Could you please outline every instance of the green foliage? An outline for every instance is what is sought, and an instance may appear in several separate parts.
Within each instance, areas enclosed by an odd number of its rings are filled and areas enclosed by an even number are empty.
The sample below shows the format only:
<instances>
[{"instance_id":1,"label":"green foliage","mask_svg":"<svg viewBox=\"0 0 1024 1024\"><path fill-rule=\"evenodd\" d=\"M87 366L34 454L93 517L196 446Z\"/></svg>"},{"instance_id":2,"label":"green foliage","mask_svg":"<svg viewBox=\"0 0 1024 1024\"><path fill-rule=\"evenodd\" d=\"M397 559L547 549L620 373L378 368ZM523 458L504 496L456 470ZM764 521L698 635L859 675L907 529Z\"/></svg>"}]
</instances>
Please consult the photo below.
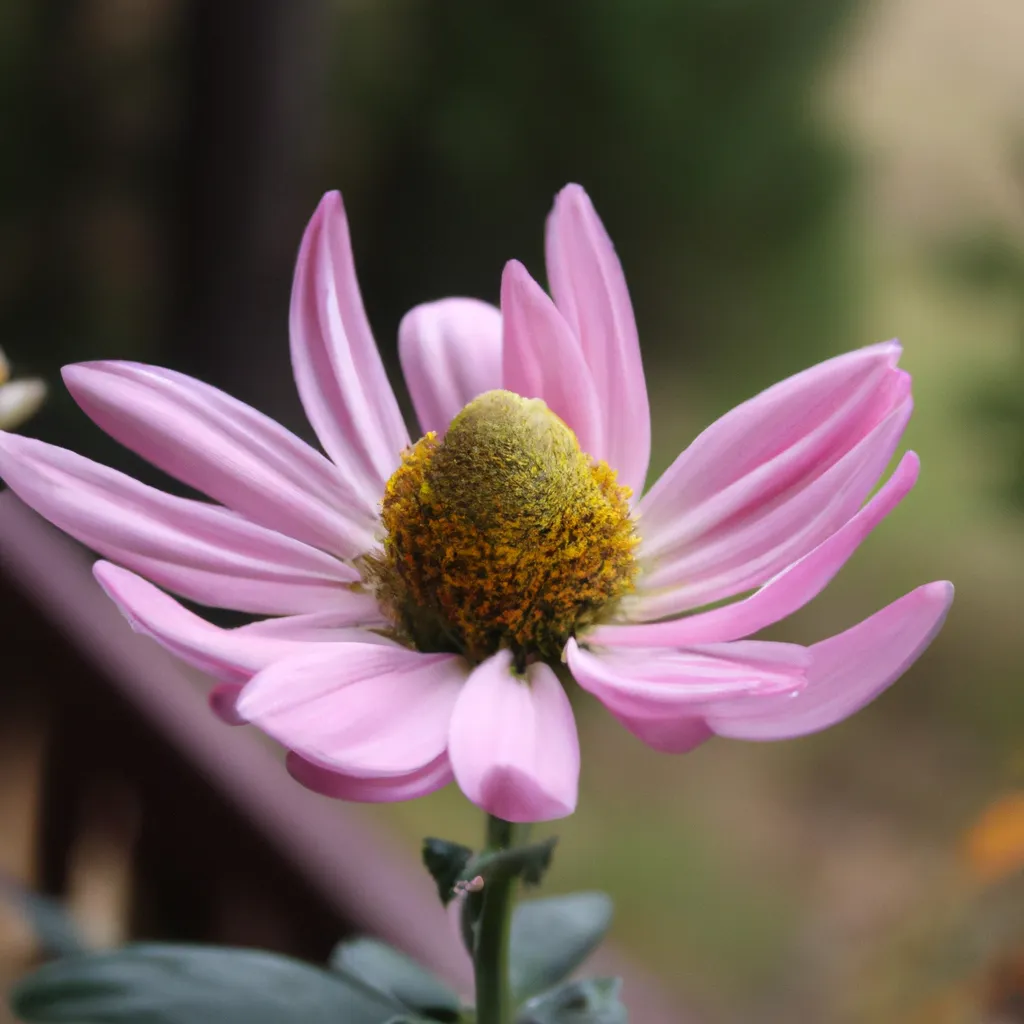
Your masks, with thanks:
<instances>
[{"instance_id":1,"label":"green foliage","mask_svg":"<svg viewBox=\"0 0 1024 1024\"><path fill-rule=\"evenodd\" d=\"M39 944L45 952L57 956L65 956L85 952L88 946L66 908L59 902L28 889L13 879L6 876L0 876L0 895L8 900L22 915L30 926Z\"/></svg>"},{"instance_id":2,"label":"green foliage","mask_svg":"<svg viewBox=\"0 0 1024 1024\"><path fill-rule=\"evenodd\" d=\"M29 1024L248 1024L286 1024L297 1020L307 1024L381 1024L403 1013L405 1008L362 984L286 957L250 950L164 944L140 944L113 952L79 955L48 964L16 986L10 1002L16 1016Z\"/></svg>"},{"instance_id":3,"label":"green foliage","mask_svg":"<svg viewBox=\"0 0 1024 1024\"><path fill-rule=\"evenodd\" d=\"M550 866L557 837L552 837L535 844L489 849L471 858L463 868L459 879L460 883L471 882L479 877L483 884L480 888L468 887L460 915L460 929L464 945L471 956L475 955L480 917L484 909L485 893L490 887L506 885L519 878L527 886L539 885L545 873ZM505 829L511 829L509 823L492 818L491 823ZM511 841L511 830L503 841Z\"/></svg>"},{"instance_id":4,"label":"green foliage","mask_svg":"<svg viewBox=\"0 0 1024 1024\"><path fill-rule=\"evenodd\" d=\"M962 287L971 289L988 300L1005 302L1013 311L1017 341L1015 372L1004 372L977 380L965 411L997 442L996 449L1003 454L1005 467L1000 496L1018 511L1024 511L1024 389L1021 385L1024 374L1024 249L1019 240L997 228L963 236L936 248L935 261L939 272Z\"/></svg>"},{"instance_id":5,"label":"green foliage","mask_svg":"<svg viewBox=\"0 0 1024 1024\"><path fill-rule=\"evenodd\" d=\"M529 1001L521 1009L517 1017L517 1024L626 1024L628 1017L627 1010L620 1000L621 980L616 978L606 978L572 982Z\"/></svg>"},{"instance_id":6,"label":"green foliage","mask_svg":"<svg viewBox=\"0 0 1024 1024\"><path fill-rule=\"evenodd\" d=\"M643 0L628 4L571 0L555 5L428 4L396 1L348 8L342 15L335 80L339 135L335 179L347 182L369 304L397 320L406 304L457 291L495 299L501 265L515 255L542 278L541 221L556 190L567 181L579 181L590 191L624 259L648 357L721 365L723 344L745 351L740 373L793 364L794 350L816 351L823 336L839 347L851 280L838 225L851 168L844 152L823 130L812 108L815 85L830 50L840 41L854 0L823 4L807 0Z\"/></svg>"},{"instance_id":7,"label":"green foliage","mask_svg":"<svg viewBox=\"0 0 1024 1024\"><path fill-rule=\"evenodd\" d=\"M543 991L563 980L585 961L601 941L610 926L612 917L612 902L606 894L598 892L581 892L568 895L537 900L519 905L515 910L512 923L510 963L511 987L517 999L524 999Z\"/></svg>"},{"instance_id":8,"label":"green foliage","mask_svg":"<svg viewBox=\"0 0 1024 1024\"><path fill-rule=\"evenodd\" d=\"M519 878L527 885L538 885L551 863L554 849L557 844L557 837L551 837L539 843L485 851L472 858L462 871L461 880L468 881L479 875L483 877L486 883L500 879Z\"/></svg>"},{"instance_id":9,"label":"green foliage","mask_svg":"<svg viewBox=\"0 0 1024 1024\"><path fill-rule=\"evenodd\" d=\"M370 939L360 939L341 943L333 951L330 960L331 968L346 977L355 979L414 1011L418 1011L435 1020L454 1021L458 1019L461 1005L458 996L427 970L386 944Z\"/></svg>"},{"instance_id":10,"label":"green foliage","mask_svg":"<svg viewBox=\"0 0 1024 1024\"><path fill-rule=\"evenodd\" d=\"M473 855L473 851L468 847L442 839L430 837L424 839L422 847L422 860L437 885L439 897L445 906L455 897L454 886L462 876L466 865Z\"/></svg>"}]
</instances>

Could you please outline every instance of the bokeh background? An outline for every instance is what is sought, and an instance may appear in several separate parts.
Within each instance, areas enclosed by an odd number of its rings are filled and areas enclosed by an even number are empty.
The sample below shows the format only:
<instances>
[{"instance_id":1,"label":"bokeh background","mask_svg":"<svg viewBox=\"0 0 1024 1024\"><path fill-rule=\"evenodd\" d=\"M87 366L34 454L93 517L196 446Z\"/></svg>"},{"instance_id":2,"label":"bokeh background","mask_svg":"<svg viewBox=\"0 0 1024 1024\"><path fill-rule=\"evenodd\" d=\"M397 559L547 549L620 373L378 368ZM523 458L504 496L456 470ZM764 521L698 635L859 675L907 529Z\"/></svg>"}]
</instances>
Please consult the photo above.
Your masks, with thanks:
<instances>
[{"instance_id":1,"label":"bokeh background","mask_svg":"<svg viewBox=\"0 0 1024 1024\"><path fill-rule=\"evenodd\" d=\"M821 736L770 746L716 741L681 759L653 754L588 701L578 701L584 754L580 811L565 823L549 888L603 887L617 900L614 939L680 997L718 1021L987 1022L1024 1020L1024 798L1024 640L1020 613L1024 564L1024 9L1017 0L563 0L553 4L342 0L6 0L0 14L0 339L17 370L54 381L52 401L25 431L165 484L91 426L59 387L59 366L75 359L130 358L170 365L223 387L310 437L290 381L285 330L292 261L304 223L327 188L344 191L365 303L390 369L396 370L396 324L411 305L447 294L497 298L502 263L515 256L541 276L543 221L557 188L572 180L587 187L620 251L636 310L653 404L655 474L712 418L779 378L838 351L899 335L915 382L916 412L905 439L923 458L921 483L821 598L772 634L809 642L845 628L925 580L952 578L958 598L940 639L896 688L855 719ZM414 842L426 832L474 841L478 815L453 789L413 804L360 811ZM24 844L9 835L5 856Z\"/></svg>"}]
</instances>

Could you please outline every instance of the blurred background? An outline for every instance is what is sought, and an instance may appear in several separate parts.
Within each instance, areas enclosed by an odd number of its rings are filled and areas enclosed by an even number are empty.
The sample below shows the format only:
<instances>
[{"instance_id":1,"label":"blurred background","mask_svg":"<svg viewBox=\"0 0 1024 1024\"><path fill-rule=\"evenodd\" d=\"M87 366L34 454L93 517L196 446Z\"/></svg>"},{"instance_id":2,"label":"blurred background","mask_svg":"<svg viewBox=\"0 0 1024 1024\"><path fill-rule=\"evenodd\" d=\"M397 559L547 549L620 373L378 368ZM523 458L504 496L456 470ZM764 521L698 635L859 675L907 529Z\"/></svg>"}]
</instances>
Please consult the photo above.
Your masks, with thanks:
<instances>
[{"instance_id":1,"label":"blurred background","mask_svg":"<svg viewBox=\"0 0 1024 1024\"><path fill-rule=\"evenodd\" d=\"M652 480L708 421L780 377L848 348L900 336L918 405L905 442L923 458L921 483L821 598L772 634L807 643L843 629L925 580L952 578L958 598L940 639L896 688L853 720L820 736L773 746L715 741L683 759L654 754L625 733L594 702L578 702L584 754L580 811L566 822L548 888L604 887L618 904L613 939L681 999L718 1021L1024 1022L1024 642L1020 616L1024 562L1024 12L1018 0L562 0L558 4L340 0L6 0L0 15L0 338L17 372L50 380L52 400L25 430L161 484L167 483L92 427L59 387L59 366L79 359L130 358L172 366L222 387L308 436L288 368L286 324L292 262L303 227L325 189L344 192L365 304L390 370L396 371L396 324L412 304L453 293L496 300L502 264L515 256L542 277L543 221L556 191L569 180L586 186L616 243L631 287L652 396L655 440ZM2 748L0 865L23 878L31 870L34 776L45 757L46 707L22 685L33 669L26 656L3 668ZM475 842L478 814L452 789L415 803L356 811L412 848L425 832Z\"/></svg>"}]
</instances>

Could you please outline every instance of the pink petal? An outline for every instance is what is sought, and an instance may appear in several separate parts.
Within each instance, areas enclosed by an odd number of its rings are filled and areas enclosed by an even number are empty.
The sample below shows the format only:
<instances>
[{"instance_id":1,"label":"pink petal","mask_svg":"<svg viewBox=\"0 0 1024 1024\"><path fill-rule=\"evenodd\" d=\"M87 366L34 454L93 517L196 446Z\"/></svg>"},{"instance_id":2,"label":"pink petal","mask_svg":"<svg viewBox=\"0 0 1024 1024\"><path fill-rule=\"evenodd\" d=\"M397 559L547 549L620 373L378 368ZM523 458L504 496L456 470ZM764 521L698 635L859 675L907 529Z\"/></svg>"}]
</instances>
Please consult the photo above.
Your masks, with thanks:
<instances>
[{"instance_id":1,"label":"pink petal","mask_svg":"<svg viewBox=\"0 0 1024 1024\"><path fill-rule=\"evenodd\" d=\"M701 717L705 707L712 701L755 693L788 693L802 688L810 659L805 649L796 645L751 641L686 649L602 650L592 651L581 648L575 639L570 639L565 650L566 661L573 676L582 688L593 694L616 715L632 721L658 719L668 722Z\"/></svg>"},{"instance_id":2,"label":"pink petal","mask_svg":"<svg viewBox=\"0 0 1024 1024\"><path fill-rule=\"evenodd\" d=\"M292 641L315 642L346 642L354 639L360 642L397 645L383 633L363 629L355 630L353 626L385 628L386 624L378 613L369 621L355 621L349 610L339 608L331 610L255 621L232 631L235 637L258 637ZM209 693L209 703L212 710L228 724L244 724L245 720L237 712L237 699L244 687L236 683L221 683Z\"/></svg>"},{"instance_id":3,"label":"pink petal","mask_svg":"<svg viewBox=\"0 0 1024 1024\"><path fill-rule=\"evenodd\" d=\"M663 753L678 754L687 753L695 749L715 735L701 717L682 714L669 716L661 715L636 716L612 711L616 718L635 736L651 748Z\"/></svg>"},{"instance_id":4,"label":"pink petal","mask_svg":"<svg viewBox=\"0 0 1024 1024\"><path fill-rule=\"evenodd\" d=\"M679 508L676 523L663 523L664 503L649 519L646 496L640 506L642 545L639 555L647 570L637 582L639 599L629 617L650 620L676 614L759 586L828 537L860 507L890 460L912 410L906 374L863 388L856 400L864 402L872 418L879 411L876 392L879 385L893 404L875 424L861 418L855 431L846 431L841 444L825 452L821 447L823 436L836 433L836 422L850 417L855 400L846 399L827 421L790 448L693 508ZM807 451L817 450L820 458L807 462Z\"/></svg>"},{"instance_id":5,"label":"pink petal","mask_svg":"<svg viewBox=\"0 0 1024 1024\"><path fill-rule=\"evenodd\" d=\"M386 629L388 624L371 598L372 611L366 606L359 608L342 604L316 612L263 619L238 628L249 635L300 641L322 642L335 640L344 641L352 639L354 626L367 630ZM372 636L378 636L381 643L395 643L373 632L365 642L372 642ZM356 595L364 598L369 595Z\"/></svg>"},{"instance_id":6,"label":"pink petal","mask_svg":"<svg viewBox=\"0 0 1024 1024\"><path fill-rule=\"evenodd\" d=\"M221 507L169 495L69 451L28 438L0 434L0 475L27 504L73 537L111 559L188 598L208 605L266 614L282 614L343 607L364 618L379 619L372 596L353 591L350 586L360 580L356 570L317 549L253 523Z\"/></svg>"},{"instance_id":7,"label":"pink petal","mask_svg":"<svg viewBox=\"0 0 1024 1024\"><path fill-rule=\"evenodd\" d=\"M862 509L816 548L775 577L753 595L745 600L674 620L646 624L601 626L589 633L587 639L590 644L612 647L671 647L730 641L751 635L793 613L820 593L868 535L910 491L917 480L919 464L916 454L908 452L888 481Z\"/></svg>"},{"instance_id":8,"label":"pink petal","mask_svg":"<svg viewBox=\"0 0 1024 1024\"><path fill-rule=\"evenodd\" d=\"M269 418L211 386L170 370L135 363L110 361L66 366L63 371L65 383L78 404L106 433L164 471L263 526L344 557L354 557L372 548L376 512L374 503L360 500L350 483L324 457Z\"/></svg>"},{"instance_id":9,"label":"pink petal","mask_svg":"<svg viewBox=\"0 0 1024 1024\"><path fill-rule=\"evenodd\" d=\"M253 677L236 702L239 715L309 761L325 769L363 778L406 776L436 762L445 753L450 716L467 670L460 656L443 654L427 655L398 646L353 642L312 644L299 654L273 663Z\"/></svg>"},{"instance_id":10,"label":"pink petal","mask_svg":"<svg viewBox=\"0 0 1024 1024\"><path fill-rule=\"evenodd\" d=\"M404 376L423 432L435 431L440 438L456 414L476 396L502 387L502 324L500 311L490 304L467 298L449 298L418 306L405 315L399 327L399 353Z\"/></svg>"},{"instance_id":11,"label":"pink petal","mask_svg":"<svg viewBox=\"0 0 1024 1024\"><path fill-rule=\"evenodd\" d=\"M901 351L898 342L891 341L845 353L784 380L736 407L701 433L643 499L642 508L649 523L659 522L679 528L680 497L685 498L687 511L721 494L726 488L783 455L791 455L788 469L795 480L819 467L822 460L834 461L889 413L907 395L906 375L895 368ZM689 528L701 526L697 520Z\"/></svg>"},{"instance_id":12,"label":"pink petal","mask_svg":"<svg viewBox=\"0 0 1024 1024\"><path fill-rule=\"evenodd\" d=\"M529 665L524 679L512 673L512 655L502 650L474 669L460 695L450 722L449 753L456 780L467 797L487 812L509 821L526 822L549 820L570 815L576 807L580 759L577 733L570 702L552 668L540 663Z\"/></svg>"},{"instance_id":13,"label":"pink petal","mask_svg":"<svg viewBox=\"0 0 1024 1024\"><path fill-rule=\"evenodd\" d=\"M328 797L350 801L374 803L405 801L429 794L449 784L453 776L447 755L442 755L428 765L407 774L372 778L346 775L323 768L303 758L294 752L289 752L286 763L289 773L305 787Z\"/></svg>"},{"instance_id":14,"label":"pink petal","mask_svg":"<svg viewBox=\"0 0 1024 1024\"><path fill-rule=\"evenodd\" d=\"M751 507L756 508L816 476L853 447L909 395L909 380L895 365L901 351L897 343L891 342L852 352L827 361L779 383L729 412L706 429L676 460L640 503L645 538L653 555L694 542L719 524Z\"/></svg>"},{"instance_id":15,"label":"pink petal","mask_svg":"<svg viewBox=\"0 0 1024 1024\"><path fill-rule=\"evenodd\" d=\"M811 734L840 722L865 706L899 678L919 657L939 631L953 599L953 585L948 582L936 582L918 588L846 632L809 647L811 659L807 688L790 696L752 697L705 711L708 724L718 735L750 740L778 740Z\"/></svg>"},{"instance_id":16,"label":"pink petal","mask_svg":"<svg viewBox=\"0 0 1024 1024\"><path fill-rule=\"evenodd\" d=\"M505 267L501 289L501 311L503 319L502 387L526 398L539 398L574 431L583 451L589 454L604 450L602 414L593 380L578 340L551 300L520 263L511 260Z\"/></svg>"},{"instance_id":17,"label":"pink petal","mask_svg":"<svg viewBox=\"0 0 1024 1024\"><path fill-rule=\"evenodd\" d=\"M546 253L549 282L557 307L576 333L593 378L599 406L605 419L604 445L601 450L586 449L593 457L605 460L617 472L618 482L629 486L638 500L642 492L649 461L651 433L649 407L635 319L622 268L611 241L586 192L578 185L570 184L559 193L547 224Z\"/></svg>"},{"instance_id":18,"label":"pink petal","mask_svg":"<svg viewBox=\"0 0 1024 1024\"><path fill-rule=\"evenodd\" d=\"M688 548L657 559L654 569L638 578L634 617L646 620L656 619L721 600L760 585L810 551L847 521L859 508L890 461L912 411L909 398L854 447L813 481L764 507L750 510ZM648 558L646 547L640 547L640 559Z\"/></svg>"},{"instance_id":19,"label":"pink petal","mask_svg":"<svg viewBox=\"0 0 1024 1024\"><path fill-rule=\"evenodd\" d=\"M232 683L239 683L275 660L302 651L309 641L291 638L286 635L263 635L247 625L233 630L217 627L189 611L172 598L139 576L106 562L97 562L93 569L98 581L129 622L134 631L151 637L177 657L216 678ZM344 638L366 640L367 634L363 630L349 629ZM335 630L332 639L340 637Z\"/></svg>"},{"instance_id":20,"label":"pink petal","mask_svg":"<svg viewBox=\"0 0 1024 1024\"><path fill-rule=\"evenodd\" d=\"M300 247L292 292L290 320L292 362L296 383L305 411L325 450L356 488L367 508L375 508L388 478L398 466L401 452L409 443L408 435L367 321L355 273L347 220L340 195L331 191L324 196L306 230Z\"/></svg>"},{"instance_id":21,"label":"pink petal","mask_svg":"<svg viewBox=\"0 0 1024 1024\"><path fill-rule=\"evenodd\" d=\"M219 719L230 725L239 725L246 724L245 719L240 716L237 710L237 700L244 687L241 683L220 683L211 690L208 696L208 701L210 708Z\"/></svg>"}]
</instances>

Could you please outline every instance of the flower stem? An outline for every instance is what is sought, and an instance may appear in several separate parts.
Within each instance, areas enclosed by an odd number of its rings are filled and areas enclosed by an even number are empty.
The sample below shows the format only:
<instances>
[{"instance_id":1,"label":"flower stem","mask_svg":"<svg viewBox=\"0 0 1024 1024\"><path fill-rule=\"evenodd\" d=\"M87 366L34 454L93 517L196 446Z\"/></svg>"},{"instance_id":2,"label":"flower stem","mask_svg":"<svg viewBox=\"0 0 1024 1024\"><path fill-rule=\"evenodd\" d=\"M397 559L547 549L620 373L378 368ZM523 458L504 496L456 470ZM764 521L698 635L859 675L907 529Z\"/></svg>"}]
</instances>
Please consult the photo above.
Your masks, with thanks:
<instances>
[{"instance_id":1,"label":"flower stem","mask_svg":"<svg viewBox=\"0 0 1024 1024\"><path fill-rule=\"evenodd\" d=\"M509 982L509 952L512 911L516 893L516 879L499 877L489 881L483 891L483 902L478 924L474 961L477 1015L477 1024L511 1024L513 1010ZM507 849L515 844L521 827L493 816L487 816L487 850Z\"/></svg>"}]
</instances>

